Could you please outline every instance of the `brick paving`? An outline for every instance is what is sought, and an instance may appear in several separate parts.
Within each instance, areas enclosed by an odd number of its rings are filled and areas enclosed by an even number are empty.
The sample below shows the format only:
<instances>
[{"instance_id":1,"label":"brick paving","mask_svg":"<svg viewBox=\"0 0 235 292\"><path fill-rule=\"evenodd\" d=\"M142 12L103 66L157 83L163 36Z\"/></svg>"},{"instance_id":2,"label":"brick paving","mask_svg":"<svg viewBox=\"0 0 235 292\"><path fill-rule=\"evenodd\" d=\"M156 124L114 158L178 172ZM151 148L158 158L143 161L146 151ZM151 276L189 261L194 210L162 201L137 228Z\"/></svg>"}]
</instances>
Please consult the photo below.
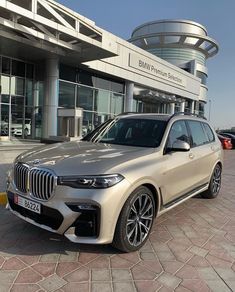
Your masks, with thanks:
<instances>
[{"instance_id":1,"label":"brick paving","mask_svg":"<svg viewBox=\"0 0 235 292\"><path fill-rule=\"evenodd\" d=\"M43 291L110 292L129 292L136 291L140 292L167 291L185 292L190 291L200 292L209 291L235 291L235 197L234 193L235 183L235 151L226 151L225 156L225 163L223 175L223 184L220 195L216 200L208 200L199 198L193 198L160 217L155 222L150 238L144 247L138 252L126 254L121 253L109 246L97 246L79 245L68 242L64 237L37 228L15 217L2 207L0 207L0 292L10 291L25 292Z\"/></svg>"}]
</instances>

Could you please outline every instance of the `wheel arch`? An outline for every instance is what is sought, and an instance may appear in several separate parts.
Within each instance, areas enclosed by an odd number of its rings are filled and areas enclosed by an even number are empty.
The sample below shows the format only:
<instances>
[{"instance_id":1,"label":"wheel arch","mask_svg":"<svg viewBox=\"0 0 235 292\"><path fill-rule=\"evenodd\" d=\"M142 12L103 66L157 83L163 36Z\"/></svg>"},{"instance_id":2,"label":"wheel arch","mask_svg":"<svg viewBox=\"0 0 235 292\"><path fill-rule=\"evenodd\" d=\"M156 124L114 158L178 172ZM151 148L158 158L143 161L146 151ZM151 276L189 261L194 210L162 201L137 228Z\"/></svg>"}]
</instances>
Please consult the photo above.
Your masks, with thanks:
<instances>
[{"instance_id":1,"label":"wheel arch","mask_svg":"<svg viewBox=\"0 0 235 292\"><path fill-rule=\"evenodd\" d=\"M116 226L121 213L123 207L125 203L128 199L131 194L138 188L143 186L148 188L152 193L154 198L155 206L155 218L156 218L161 206L162 199L161 198L161 193L159 187L155 185L152 181L147 178L145 180L139 181L132 185L133 186L129 189L128 190L125 195L125 198L120 206L120 207L116 217L115 215L114 227L112 235L113 234L115 233Z\"/></svg>"},{"instance_id":2,"label":"wheel arch","mask_svg":"<svg viewBox=\"0 0 235 292\"><path fill-rule=\"evenodd\" d=\"M213 174L214 168L215 170L216 165L219 165L221 168L221 172L223 169L223 162L221 160L217 160L214 164L211 170L210 177L210 179Z\"/></svg>"},{"instance_id":3,"label":"wheel arch","mask_svg":"<svg viewBox=\"0 0 235 292\"><path fill-rule=\"evenodd\" d=\"M144 186L149 189L152 193L154 198L155 204L155 217L157 217L158 212L160 208L161 200L160 193L153 184L149 183L146 183L141 185Z\"/></svg>"},{"instance_id":4,"label":"wheel arch","mask_svg":"<svg viewBox=\"0 0 235 292\"><path fill-rule=\"evenodd\" d=\"M216 161L218 162L214 165L216 166L218 164L221 168L222 171L223 169L223 163L220 161Z\"/></svg>"}]
</instances>

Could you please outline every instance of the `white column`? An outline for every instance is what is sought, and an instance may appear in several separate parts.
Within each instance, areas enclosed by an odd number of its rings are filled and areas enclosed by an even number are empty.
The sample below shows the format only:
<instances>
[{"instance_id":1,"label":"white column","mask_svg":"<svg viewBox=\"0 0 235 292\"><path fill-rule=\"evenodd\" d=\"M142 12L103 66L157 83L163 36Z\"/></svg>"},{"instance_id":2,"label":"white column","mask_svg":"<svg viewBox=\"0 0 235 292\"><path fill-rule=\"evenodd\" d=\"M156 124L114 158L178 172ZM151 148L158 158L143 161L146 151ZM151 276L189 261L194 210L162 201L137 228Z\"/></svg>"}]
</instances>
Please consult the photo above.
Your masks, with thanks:
<instances>
[{"instance_id":1,"label":"white column","mask_svg":"<svg viewBox=\"0 0 235 292\"><path fill-rule=\"evenodd\" d=\"M180 112L185 112L185 101L181 103L180 106Z\"/></svg>"},{"instance_id":2,"label":"white column","mask_svg":"<svg viewBox=\"0 0 235 292\"><path fill-rule=\"evenodd\" d=\"M170 113L172 116L175 112L175 105L176 104L172 103L170 105Z\"/></svg>"},{"instance_id":3,"label":"white column","mask_svg":"<svg viewBox=\"0 0 235 292\"><path fill-rule=\"evenodd\" d=\"M195 103L195 101L191 101L190 106L190 113L194 113Z\"/></svg>"},{"instance_id":4,"label":"white column","mask_svg":"<svg viewBox=\"0 0 235 292\"><path fill-rule=\"evenodd\" d=\"M59 68L59 62L57 57L55 57L46 60L46 67L45 90L44 104L43 127L43 138L47 138L51 136L57 136L57 113L59 93L58 90Z\"/></svg>"},{"instance_id":5,"label":"white column","mask_svg":"<svg viewBox=\"0 0 235 292\"><path fill-rule=\"evenodd\" d=\"M132 82L126 81L126 90L125 107L125 112L132 112L133 110L133 99L134 87L134 83Z\"/></svg>"}]
</instances>

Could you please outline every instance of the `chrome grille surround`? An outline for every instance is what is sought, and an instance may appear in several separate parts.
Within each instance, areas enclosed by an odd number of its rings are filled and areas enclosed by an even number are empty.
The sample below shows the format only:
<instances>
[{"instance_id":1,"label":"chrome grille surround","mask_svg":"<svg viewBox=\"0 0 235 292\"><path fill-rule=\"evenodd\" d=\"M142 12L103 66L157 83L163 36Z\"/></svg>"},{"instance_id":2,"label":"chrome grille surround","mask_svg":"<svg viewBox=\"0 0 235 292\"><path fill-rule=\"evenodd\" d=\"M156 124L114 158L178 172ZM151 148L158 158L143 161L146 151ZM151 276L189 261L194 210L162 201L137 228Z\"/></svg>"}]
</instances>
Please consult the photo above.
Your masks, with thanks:
<instances>
[{"instance_id":1,"label":"chrome grille surround","mask_svg":"<svg viewBox=\"0 0 235 292\"><path fill-rule=\"evenodd\" d=\"M34 198L38 200L47 201L54 195L54 191L57 184L57 176L50 170L44 168L34 167L30 168L29 166L25 164L17 163L14 167L14 182L17 189L21 192L29 195Z\"/></svg>"}]
</instances>

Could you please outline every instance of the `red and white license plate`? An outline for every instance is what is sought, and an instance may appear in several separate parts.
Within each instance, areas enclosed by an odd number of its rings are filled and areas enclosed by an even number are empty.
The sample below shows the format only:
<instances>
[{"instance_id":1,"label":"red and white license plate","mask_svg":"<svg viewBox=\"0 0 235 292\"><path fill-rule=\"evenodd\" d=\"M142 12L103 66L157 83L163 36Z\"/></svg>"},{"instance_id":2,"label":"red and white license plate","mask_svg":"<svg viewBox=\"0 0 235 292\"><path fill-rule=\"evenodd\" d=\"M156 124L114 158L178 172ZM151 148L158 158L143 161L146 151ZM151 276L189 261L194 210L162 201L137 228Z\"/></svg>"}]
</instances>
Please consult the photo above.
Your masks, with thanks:
<instances>
[{"instance_id":1,"label":"red and white license plate","mask_svg":"<svg viewBox=\"0 0 235 292\"><path fill-rule=\"evenodd\" d=\"M14 196L14 203L33 212L40 214L41 212L41 204L35 202L24 198L16 194Z\"/></svg>"}]
</instances>

